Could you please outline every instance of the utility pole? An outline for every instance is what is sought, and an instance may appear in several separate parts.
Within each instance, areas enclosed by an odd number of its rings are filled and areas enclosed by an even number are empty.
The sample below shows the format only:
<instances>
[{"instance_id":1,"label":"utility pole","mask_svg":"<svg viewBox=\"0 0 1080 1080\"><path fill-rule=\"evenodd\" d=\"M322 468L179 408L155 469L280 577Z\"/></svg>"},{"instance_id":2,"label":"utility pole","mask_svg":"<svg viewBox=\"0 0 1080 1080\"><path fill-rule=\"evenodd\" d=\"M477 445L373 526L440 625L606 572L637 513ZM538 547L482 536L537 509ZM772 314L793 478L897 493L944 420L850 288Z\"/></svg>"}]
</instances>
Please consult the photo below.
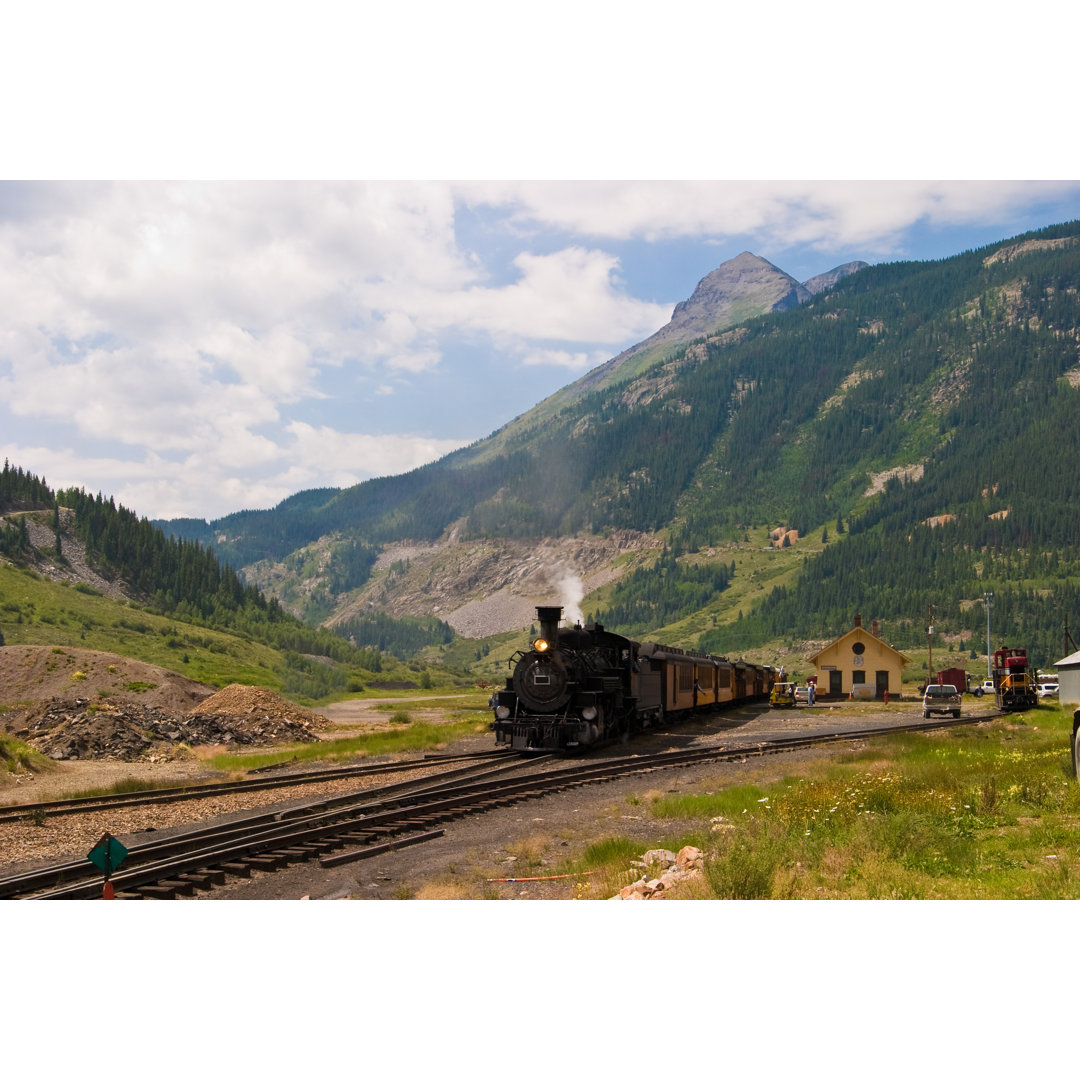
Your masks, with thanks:
<instances>
[{"instance_id":1,"label":"utility pole","mask_svg":"<svg viewBox=\"0 0 1080 1080\"><path fill-rule=\"evenodd\" d=\"M932 638L934 630L933 624L934 614L934 606L932 603L928 605L928 644L929 649L928 666L928 677L927 681L928 685L933 678L934 671L932 661Z\"/></svg>"},{"instance_id":2,"label":"utility pole","mask_svg":"<svg viewBox=\"0 0 1080 1080\"><path fill-rule=\"evenodd\" d=\"M993 591L984 592L984 603L986 611L987 625L987 659L988 669L987 680L992 679L991 627L990 621L993 596Z\"/></svg>"}]
</instances>

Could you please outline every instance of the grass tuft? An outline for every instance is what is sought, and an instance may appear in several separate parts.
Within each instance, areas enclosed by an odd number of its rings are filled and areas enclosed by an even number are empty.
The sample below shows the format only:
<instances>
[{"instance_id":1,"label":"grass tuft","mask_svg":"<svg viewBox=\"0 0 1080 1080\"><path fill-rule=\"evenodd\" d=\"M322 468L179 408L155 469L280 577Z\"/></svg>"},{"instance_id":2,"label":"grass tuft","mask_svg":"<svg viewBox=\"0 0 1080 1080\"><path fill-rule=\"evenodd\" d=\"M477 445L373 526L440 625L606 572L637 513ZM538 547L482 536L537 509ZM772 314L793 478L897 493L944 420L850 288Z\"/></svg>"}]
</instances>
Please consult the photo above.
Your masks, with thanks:
<instances>
[{"instance_id":1,"label":"grass tuft","mask_svg":"<svg viewBox=\"0 0 1080 1080\"><path fill-rule=\"evenodd\" d=\"M41 753L23 741L0 731L0 766L12 773L23 771L39 772L52 767L55 763L48 756Z\"/></svg>"}]
</instances>

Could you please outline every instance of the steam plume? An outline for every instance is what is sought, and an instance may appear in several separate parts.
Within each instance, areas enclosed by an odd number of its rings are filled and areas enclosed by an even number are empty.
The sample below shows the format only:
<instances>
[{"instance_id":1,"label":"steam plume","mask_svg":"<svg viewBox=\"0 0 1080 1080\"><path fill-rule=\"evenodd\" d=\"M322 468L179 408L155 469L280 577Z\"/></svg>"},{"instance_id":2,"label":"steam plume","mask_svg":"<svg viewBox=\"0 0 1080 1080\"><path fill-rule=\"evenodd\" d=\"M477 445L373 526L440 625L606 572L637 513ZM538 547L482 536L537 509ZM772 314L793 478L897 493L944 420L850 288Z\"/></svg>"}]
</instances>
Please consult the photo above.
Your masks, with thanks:
<instances>
[{"instance_id":1,"label":"steam plume","mask_svg":"<svg viewBox=\"0 0 1080 1080\"><path fill-rule=\"evenodd\" d=\"M580 578L571 571L566 571L556 583L556 589L561 598L564 609L564 618L566 625L571 626L579 622L585 622L580 606L584 596L584 587Z\"/></svg>"}]
</instances>

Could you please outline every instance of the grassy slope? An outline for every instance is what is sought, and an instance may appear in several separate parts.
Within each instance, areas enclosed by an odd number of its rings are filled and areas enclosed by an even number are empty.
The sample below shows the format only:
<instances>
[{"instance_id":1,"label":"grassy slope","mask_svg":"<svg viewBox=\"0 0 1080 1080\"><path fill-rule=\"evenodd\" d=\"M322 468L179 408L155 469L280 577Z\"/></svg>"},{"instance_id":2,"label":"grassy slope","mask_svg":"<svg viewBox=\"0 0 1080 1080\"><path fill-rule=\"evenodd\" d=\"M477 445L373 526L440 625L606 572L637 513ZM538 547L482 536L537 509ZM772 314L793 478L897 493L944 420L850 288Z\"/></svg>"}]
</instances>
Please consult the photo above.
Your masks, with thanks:
<instances>
[{"instance_id":1,"label":"grassy slope","mask_svg":"<svg viewBox=\"0 0 1080 1080\"><path fill-rule=\"evenodd\" d=\"M0 563L0 629L7 645L45 645L78 647L114 653L157 665L210 685L223 686L233 682L261 686L278 691L282 690L282 654L276 649L238 635L186 623L151 613L136 604L117 602L73 586L48 581L31 572ZM356 672L362 681L415 678L415 674L390 662L382 673Z\"/></svg>"}]
</instances>

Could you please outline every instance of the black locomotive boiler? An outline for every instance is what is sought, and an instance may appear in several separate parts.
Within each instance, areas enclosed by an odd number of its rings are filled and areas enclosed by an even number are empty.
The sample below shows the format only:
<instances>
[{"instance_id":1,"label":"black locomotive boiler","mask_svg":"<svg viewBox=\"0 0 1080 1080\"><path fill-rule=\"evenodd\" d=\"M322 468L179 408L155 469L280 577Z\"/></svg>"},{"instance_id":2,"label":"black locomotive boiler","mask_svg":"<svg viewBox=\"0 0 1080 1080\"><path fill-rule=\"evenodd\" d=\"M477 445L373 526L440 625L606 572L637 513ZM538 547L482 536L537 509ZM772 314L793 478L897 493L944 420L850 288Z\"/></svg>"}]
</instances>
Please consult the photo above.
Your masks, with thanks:
<instances>
[{"instance_id":1,"label":"black locomotive boiler","mask_svg":"<svg viewBox=\"0 0 1080 1080\"><path fill-rule=\"evenodd\" d=\"M656 644L639 642L608 631L600 623L561 628L562 607L544 606L536 608L541 632L528 651L520 651L510 658L513 673L493 699L495 741L521 751L582 750L699 711L768 698L776 674L772 668Z\"/></svg>"}]
</instances>

